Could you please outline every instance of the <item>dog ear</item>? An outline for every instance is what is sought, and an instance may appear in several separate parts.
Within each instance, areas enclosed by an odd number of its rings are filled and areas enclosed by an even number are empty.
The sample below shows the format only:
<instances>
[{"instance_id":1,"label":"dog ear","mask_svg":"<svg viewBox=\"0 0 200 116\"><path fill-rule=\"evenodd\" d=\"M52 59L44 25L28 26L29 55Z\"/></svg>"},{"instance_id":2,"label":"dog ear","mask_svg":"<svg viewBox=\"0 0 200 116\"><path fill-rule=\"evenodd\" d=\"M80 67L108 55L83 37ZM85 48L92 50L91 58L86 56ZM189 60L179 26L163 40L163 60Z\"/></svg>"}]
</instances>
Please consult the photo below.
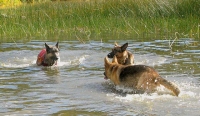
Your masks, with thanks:
<instances>
[{"instance_id":1,"label":"dog ear","mask_svg":"<svg viewBox=\"0 0 200 116\"><path fill-rule=\"evenodd\" d=\"M59 42L57 42L55 46L56 46L56 49L57 47L60 52L59 46Z\"/></svg>"},{"instance_id":2,"label":"dog ear","mask_svg":"<svg viewBox=\"0 0 200 116\"><path fill-rule=\"evenodd\" d=\"M112 63L114 63L118 64L117 58L115 54L112 61Z\"/></svg>"},{"instance_id":3,"label":"dog ear","mask_svg":"<svg viewBox=\"0 0 200 116\"><path fill-rule=\"evenodd\" d=\"M50 47L45 43L45 47L48 54L49 52Z\"/></svg>"},{"instance_id":4,"label":"dog ear","mask_svg":"<svg viewBox=\"0 0 200 116\"><path fill-rule=\"evenodd\" d=\"M107 57L105 57L104 60L105 65L109 64L109 61Z\"/></svg>"},{"instance_id":5,"label":"dog ear","mask_svg":"<svg viewBox=\"0 0 200 116\"><path fill-rule=\"evenodd\" d=\"M115 40L115 44L114 42L115 45L116 46L114 47L119 46Z\"/></svg>"},{"instance_id":6,"label":"dog ear","mask_svg":"<svg viewBox=\"0 0 200 116\"><path fill-rule=\"evenodd\" d=\"M58 46L59 42L57 42L55 46L58 48L59 48L59 44Z\"/></svg>"},{"instance_id":7,"label":"dog ear","mask_svg":"<svg viewBox=\"0 0 200 116\"><path fill-rule=\"evenodd\" d=\"M125 51L128 46L128 43L126 43L122 46L121 47L122 52Z\"/></svg>"}]
</instances>

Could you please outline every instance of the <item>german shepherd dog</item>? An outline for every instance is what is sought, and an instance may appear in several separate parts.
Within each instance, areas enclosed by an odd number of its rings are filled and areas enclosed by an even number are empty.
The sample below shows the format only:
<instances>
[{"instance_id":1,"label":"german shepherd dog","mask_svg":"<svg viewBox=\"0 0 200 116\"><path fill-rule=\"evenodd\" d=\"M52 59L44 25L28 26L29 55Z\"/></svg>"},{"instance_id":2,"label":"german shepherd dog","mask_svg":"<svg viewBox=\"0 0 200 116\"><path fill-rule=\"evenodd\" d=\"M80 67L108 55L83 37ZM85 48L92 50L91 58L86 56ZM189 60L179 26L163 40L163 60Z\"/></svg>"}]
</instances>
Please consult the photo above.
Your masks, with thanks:
<instances>
[{"instance_id":1,"label":"german shepherd dog","mask_svg":"<svg viewBox=\"0 0 200 116\"><path fill-rule=\"evenodd\" d=\"M104 60L105 69L104 76L105 74L105 79L110 79L116 85L121 85L125 87L133 88L133 90L137 90L134 92L140 92L144 93L145 92L149 93L150 92L154 92L157 86L163 85L166 88L172 91L175 96L178 96L180 92L180 90L172 83L161 77L152 67L144 65L124 65L118 64L117 58L115 55L111 64L107 58L107 56Z\"/></svg>"},{"instance_id":2,"label":"german shepherd dog","mask_svg":"<svg viewBox=\"0 0 200 116\"><path fill-rule=\"evenodd\" d=\"M55 46L50 46L45 43L45 47L38 55L36 63L38 66L50 66L57 65L58 61L60 60L59 57L60 59L59 54L59 50L58 41Z\"/></svg>"},{"instance_id":3,"label":"german shepherd dog","mask_svg":"<svg viewBox=\"0 0 200 116\"><path fill-rule=\"evenodd\" d=\"M111 51L108 55L107 54L108 58L113 58L115 55L117 58L117 60L119 64L126 65L133 65L134 63L134 58L133 54L126 50L127 46L128 48L128 43L123 44L125 45L119 46L116 42L115 45L113 49L112 48L112 53Z\"/></svg>"}]
</instances>

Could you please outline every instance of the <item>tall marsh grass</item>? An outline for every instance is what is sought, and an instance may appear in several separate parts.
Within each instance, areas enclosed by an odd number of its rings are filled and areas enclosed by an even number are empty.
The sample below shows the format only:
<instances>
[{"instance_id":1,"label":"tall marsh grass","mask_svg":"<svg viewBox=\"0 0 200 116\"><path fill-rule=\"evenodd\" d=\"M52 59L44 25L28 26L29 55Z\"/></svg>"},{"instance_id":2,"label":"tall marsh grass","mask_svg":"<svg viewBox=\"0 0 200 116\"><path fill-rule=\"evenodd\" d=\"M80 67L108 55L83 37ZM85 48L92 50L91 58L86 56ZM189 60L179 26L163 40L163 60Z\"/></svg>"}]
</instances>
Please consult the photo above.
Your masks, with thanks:
<instances>
[{"instance_id":1,"label":"tall marsh grass","mask_svg":"<svg viewBox=\"0 0 200 116\"><path fill-rule=\"evenodd\" d=\"M200 17L200 0L128 0L100 0L92 1L93 0L85 2L76 2L72 1L62 2L50 2L35 4L26 4L16 8L0 9L0 41L13 41L13 39L17 41L22 40L20 41L39 40L37 39L46 40L78 40L82 41L93 40L125 39L141 39L142 41L148 39L170 39L175 37L175 33L179 33L180 37L185 38L192 38L199 39Z\"/></svg>"}]
</instances>

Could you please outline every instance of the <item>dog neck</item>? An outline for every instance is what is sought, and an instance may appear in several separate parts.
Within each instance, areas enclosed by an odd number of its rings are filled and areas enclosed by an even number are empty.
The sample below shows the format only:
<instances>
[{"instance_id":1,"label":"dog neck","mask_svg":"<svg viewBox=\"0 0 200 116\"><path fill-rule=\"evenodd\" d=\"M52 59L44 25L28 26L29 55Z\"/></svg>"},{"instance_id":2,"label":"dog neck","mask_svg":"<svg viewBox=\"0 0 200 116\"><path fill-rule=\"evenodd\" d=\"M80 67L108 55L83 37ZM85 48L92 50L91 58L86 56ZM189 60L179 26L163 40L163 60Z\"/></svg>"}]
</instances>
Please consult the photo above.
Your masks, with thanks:
<instances>
[{"instance_id":1,"label":"dog neck","mask_svg":"<svg viewBox=\"0 0 200 116\"><path fill-rule=\"evenodd\" d=\"M128 54L125 50L122 56L116 56L117 58L118 63L121 64L125 64L128 57Z\"/></svg>"},{"instance_id":2,"label":"dog neck","mask_svg":"<svg viewBox=\"0 0 200 116\"><path fill-rule=\"evenodd\" d=\"M120 69L120 65L118 64L113 64L112 69L111 67L111 72L112 72L110 76L110 80L112 80L113 81L115 85L119 85L120 83L119 78L115 78L120 76L118 75L121 73L115 73L119 71L116 70Z\"/></svg>"}]
</instances>

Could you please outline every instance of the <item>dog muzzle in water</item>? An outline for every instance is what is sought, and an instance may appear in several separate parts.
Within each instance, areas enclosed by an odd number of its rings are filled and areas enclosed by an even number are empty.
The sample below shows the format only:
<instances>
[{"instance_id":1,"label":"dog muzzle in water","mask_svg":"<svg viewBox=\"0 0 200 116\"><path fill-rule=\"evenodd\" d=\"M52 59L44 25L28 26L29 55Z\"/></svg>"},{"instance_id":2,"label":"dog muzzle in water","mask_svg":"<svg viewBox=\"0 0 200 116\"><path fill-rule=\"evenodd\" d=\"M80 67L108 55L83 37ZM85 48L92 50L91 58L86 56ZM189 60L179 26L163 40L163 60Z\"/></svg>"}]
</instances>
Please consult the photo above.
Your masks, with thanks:
<instances>
[{"instance_id":1,"label":"dog muzzle in water","mask_svg":"<svg viewBox=\"0 0 200 116\"><path fill-rule=\"evenodd\" d=\"M57 57L52 60L54 60L54 64L57 65L60 63L60 57Z\"/></svg>"},{"instance_id":2,"label":"dog muzzle in water","mask_svg":"<svg viewBox=\"0 0 200 116\"><path fill-rule=\"evenodd\" d=\"M59 60L60 58L56 56L51 57L46 63L47 64L48 64L48 66L58 65L58 61L61 61ZM48 63L48 62L49 62L50 63Z\"/></svg>"}]
</instances>

